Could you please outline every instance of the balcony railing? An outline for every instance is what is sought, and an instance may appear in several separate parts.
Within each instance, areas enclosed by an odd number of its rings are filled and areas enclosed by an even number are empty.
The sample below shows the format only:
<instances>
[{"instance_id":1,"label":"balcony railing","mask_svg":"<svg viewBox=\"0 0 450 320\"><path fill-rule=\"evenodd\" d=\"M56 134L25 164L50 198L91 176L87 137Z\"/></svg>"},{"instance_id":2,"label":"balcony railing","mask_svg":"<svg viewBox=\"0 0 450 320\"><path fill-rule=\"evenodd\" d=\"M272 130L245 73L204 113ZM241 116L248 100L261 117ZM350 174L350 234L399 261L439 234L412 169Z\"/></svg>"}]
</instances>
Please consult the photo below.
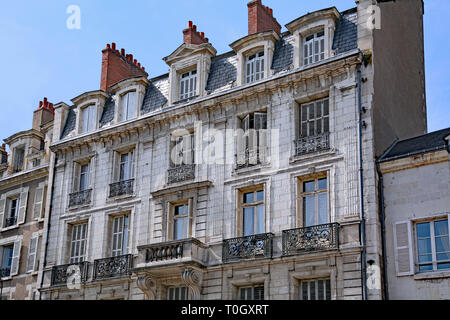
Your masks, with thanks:
<instances>
[{"instance_id":1,"label":"balcony railing","mask_svg":"<svg viewBox=\"0 0 450 320\"><path fill-rule=\"evenodd\" d=\"M195 164L183 164L183 165L168 169L168 183L170 184L187 181L195 179Z\"/></svg>"},{"instance_id":2,"label":"balcony railing","mask_svg":"<svg viewBox=\"0 0 450 320\"><path fill-rule=\"evenodd\" d=\"M302 137L295 141L296 147L296 155L298 156L317 152L321 151L330 150L329 133L324 133L319 135L307 137Z\"/></svg>"},{"instance_id":3,"label":"balcony railing","mask_svg":"<svg viewBox=\"0 0 450 320\"><path fill-rule=\"evenodd\" d=\"M245 168L261 164L265 161L263 152L257 148L255 150L251 150L247 149L243 152L236 155L236 165L237 169Z\"/></svg>"},{"instance_id":4,"label":"balcony railing","mask_svg":"<svg viewBox=\"0 0 450 320\"><path fill-rule=\"evenodd\" d=\"M56 266L52 267L51 285L54 286L59 285L68 284L68 280L77 282L82 283L86 282L88 275L89 262L82 262L78 263Z\"/></svg>"},{"instance_id":5,"label":"balcony railing","mask_svg":"<svg viewBox=\"0 0 450 320\"><path fill-rule=\"evenodd\" d=\"M7 268L1 268L0 271L0 278L5 278L10 276L11 268L9 267Z\"/></svg>"},{"instance_id":6,"label":"balcony railing","mask_svg":"<svg viewBox=\"0 0 450 320\"><path fill-rule=\"evenodd\" d=\"M223 262L226 262L234 260L254 258L259 257L268 258L272 258L273 250L273 240L274 234L270 233L265 233L267 234L262 234L224 240L223 243L222 254L222 258Z\"/></svg>"},{"instance_id":7,"label":"balcony railing","mask_svg":"<svg viewBox=\"0 0 450 320\"><path fill-rule=\"evenodd\" d=\"M133 255L125 255L121 256L95 260L94 263L93 280L107 279L108 278L123 276L131 274L132 265L133 261Z\"/></svg>"},{"instance_id":8,"label":"balcony railing","mask_svg":"<svg viewBox=\"0 0 450 320\"><path fill-rule=\"evenodd\" d=\"M282 236L283 255L293 255L306 252L326 250L338 249L339 245L339 224L335 223L327 224L283 231Z\"/></svg>"},{"instance_id":9,"label":"balcony railing","mask_svg":"<svg viewBox=\"0 0 450 320\"><path fill-rule=\"evenodd\" d=\"M91 203L91 199L92 189L89 189L84 191L73 193L69 195L69 207L81 206L82 205L87 205Z\"/></svg>"},{"instance_id":10,"label":"balcony railing","mask_svg":"<svg viewBox=\"0 0 450 320\"><path fill-rule=\"evenodd\" d=\"M110 197L115 197L127 195L132 195L133 193L134 179L129 179L131 180L121 181L116 183L110 184Z\"/></svg>"},{"instance_id":11,"label":"balcony railing","mask_svg":"<svg viewBox=\"0 0 450 320\"><path fill-rule=\"evenodd\" d=\"M13 216L15 217L10 217L5 220L5 228L11 227L16 225L17 223L17 216Z\"/></svg>"}]
</instances>

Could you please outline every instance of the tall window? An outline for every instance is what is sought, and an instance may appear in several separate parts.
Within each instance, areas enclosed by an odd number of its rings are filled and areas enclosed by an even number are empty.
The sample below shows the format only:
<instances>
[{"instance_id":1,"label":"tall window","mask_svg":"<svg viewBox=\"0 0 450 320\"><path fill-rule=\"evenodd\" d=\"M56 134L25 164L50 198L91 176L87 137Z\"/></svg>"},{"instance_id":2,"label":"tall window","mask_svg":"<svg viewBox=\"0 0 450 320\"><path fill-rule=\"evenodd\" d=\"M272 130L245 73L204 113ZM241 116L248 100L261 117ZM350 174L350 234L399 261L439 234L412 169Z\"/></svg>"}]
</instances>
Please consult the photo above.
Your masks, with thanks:
<instances>
[{"instance_id":1,"label":"tall window","mask_svg":"<svg viewBox=\"0 0 450 320\"><path fill-rule=\"evenodd\" d=\"M238 166L243 165L254 165L265 161L265 156L267 141L266 133L267 127L267 113L263 112L255 112L244 117L241 121L241 127L243 131L243 137L238 137Z\"/></svg>"},{"instance_id":2,"label":"tall window","mask_svg":"<svg viewBox=\"0 0 450 320\"><path fill-rule=\"evenodd\" d=\"M19 172L23 170L24 168L24 162L25 148L23 147L19 147L21 148L15 148L14 151L14 157L13 168L14 172Z\"/></svg>"},{"instance_id":3,"label":"tall window","mask_svg":"<svg viewBox=\"0 0 450 320\"><path fill-rule=\"evenodd\" d=\"M125 94L121 97L121 108L120 117L121 115L120 121L124 121L136 118L137 116L137 101L136 96L137 96L135 91L132 91Z\"/></svg>"},{"instance_id":4,"label":"tall window","mask_svg":"<svg viewBox=\"0 0 450 320\"><path fill-rule=\"evenodd\" d=\"M253 286L249 287L241 287L239 290L239 300L264 300L264 286Z\"/></svg>"},{"instance_id":5,"label":"tall window","mask_svg":"<svg viewBox=\"0 0 450 320\"><path fill-rule=\"evenodd\" d=\"M8 214L6 222L5 227L9 227L13 226L17 224L17 220L19 207L19 198L11 198L13 199L9 199L9 203Z\"/></svg>"},{"instance_id":6,"label":"tall window","mask_svg":"<svg viewBox=\"0 0 450 320\"><path fill-rule=\"evenodd\" d=\"M1 259L2 257L1 264L0 277L6 277L10 275L11 268L13 256L13 250L14 246L12 245L2 246L2 254Z\"/></svg>"},{"instance_id":7,"label":"tall window","mask_svg":"<svg viewBox=\"0 0 450 320\"><path fill-rule=\"evenodd\" d=\"M180 91L179 99L182 100L190 98L196 95L197 74L197 70L194 70L189 72L183 73L180 77L179 89Z\"/></svg>"},{"instance_id":8,"label":"tall window","mask_svg":"<svg viewBox=\"0 0 450 320\"><path fill-rule=\"evenodd\" d=\"M80 166L79 183L79 192L86 191L88 187L89 170L89 166L88 164L84 164Z\"/></svg>"},{"instance_id":9,"label":"tall window","mask_svg":"<svg viewBox=\"0 0 450 320\"><path fill-rule=\"evenodd\" d=\"M188 300L188 288L186 287L169 287L167 293L168 293L167 298L169 300Z\"/></svg>"},{"instance_id":10,"label":"tall window","mask_svg":"<svg viewBox=\"0 0 450 320\"><path fill-rule=\"evenodd\" d=\"M331 300L331 296L330 279L323 279L321 280L302 281L301 283L299 296L301 300Z\"/></svg>"},{"instance_id":11,"label":"tall window","mask_svg":"<svg viewBox=\"0 0 450 320\"><path fill-rule=\"evenodd\" d=\"M302 181L301 186L302 214L303 212L303 227L307 227L329 223L328 204L328 191L327 176L322 178L314 179L315 180Z\"/></svg>"},{"instance_id":12,"label":"tall window","mask_svg":"<svg viewBox=\"0 0 450 320\"><path fill-rule=\"evenodd\" d=\"M435 271L439 270L450 269L450 252L449 229L448 219L444 220L434 221L416 224L417 250L419 272Z\"/></svg>"},{"instance_id":13,"label":"tall window","mask_svg":"<svg viewBox=\"0 0 450 320\"><path fill-rule=\"evenodd\" d=\"M189 134L182 136L172 136L172 142L173 140L171 155L171 167L178 167L180 166L194 164L195 147L194 143L195 143L195 134Z\"/></svg>"},{"instance_id":14,"label":"tall window","mask_svg":"<svg viewBox=\"0 0 450 320\"><path fill-rule=\"evenodd\" d=\"M305 65L307 65L318 62L325 59L325 39L324 30L311 35L305 38L303 46L304 50L303 60Z\"/></svg>"},{"instance_id":15,"label":"tall window","mask_svg":"<svg viewBox=\"0 0 450 320\"><path fill-rule=\"evenodd\" d=\"M119 181L124 181L128 180L133 179L134 175L134 168L133 164L134 158L134 153L135 152L131 151L127 153L120 154L119 173Z\"/></svg>"},{"instance_id":16,"label":"tall window","mask_svg":"<svg viewBox=\"0 0 450 320\"><path fill-rule=\"evenodd\" d=\"M312 137L323 134L329 132L329 99L328 98L320 100L310 103L301 105L300 108L300 137Z\"/></svg>"},{"instance_id":17,"label":"tall window","mask_svg":"<svg viewBox=\"0 0 450 320\"><path fill-rule=\"evenodd\" d=\"M189 234L189 203L178 205L174 206L173 211L174 209L173 216L173 240L180 240L188 238Z\"/></svg>"},{"instance_id":18,"label":"tall window","mask_svg":"<svg viewBox=\"0 0 450 320\"><path fill-rule=\"evenodd\" d=\"M70 264L80 263L85 261L86 255L87 230L88 226L86 222L83 224L73 225L71 233L70 252Z\"/></svg>"},{"instance_id":19,"label":"tall window","mask_svg":"<svg viewBox=\"0 0 450 320\"><path fill-rule=\"evenodd\" d=\"M115 217L113 220L112 238L111 253L112 257L115 257L127 254L128 245L129 225L129 218L128 214L123 216Z\"/></svg>"},{"instance_id":20,"label":"tall window","mask_svg":"<svg viewBox=\"0 0 450 320\"><path fill-rule=\"evenodd\" d=\"M251 83L259 80L264 78L264 59L265 61L264 55L264 51L257 53L246 57L245 71L245 75L246 83Z\"/></svg>"},{"instance_id":21,"label":"tall window","mask_svg":"<svg viewBox=\"0 0 450 320\"><path fill-rule=\"evenodd\" d=\"M261 234L265 232L265 219L264 196L264 189L258 189L250 192L246 192L242 194L242 201L241 205L242 209L243 229L243 236L248 236L257 234Z\"/></svg>"},{"instance_id":22,"label":"tall window","mask_svg":"<svg viewBox=\"0 0 450 320\"><path fill-rule=\"evenodd\" d=\"M96 114L95 116L96 111L96 107L95 105L91 105L87 107L86 107L81 110L81 132L84 133L89 132L94 130L95 128Z\"/></svg>"}]
</instances>

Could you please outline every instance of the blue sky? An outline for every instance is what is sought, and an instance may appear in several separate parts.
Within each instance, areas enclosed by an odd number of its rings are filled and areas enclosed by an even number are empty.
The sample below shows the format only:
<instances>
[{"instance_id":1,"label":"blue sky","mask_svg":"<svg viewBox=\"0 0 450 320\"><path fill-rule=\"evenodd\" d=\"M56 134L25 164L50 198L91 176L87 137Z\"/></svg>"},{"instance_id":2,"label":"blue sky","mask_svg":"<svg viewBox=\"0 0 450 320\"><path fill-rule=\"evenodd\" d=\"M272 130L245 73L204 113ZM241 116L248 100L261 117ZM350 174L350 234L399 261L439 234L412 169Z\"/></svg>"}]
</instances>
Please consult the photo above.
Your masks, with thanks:
<instances>
[{"instance_id":1,"label":"blue sky","mask_svg":"<svg viewBox=\"0 0 450 320\"><path fill-rule=\"evenodd\" d=\"M138 59L152 77L167 73L168 67L162 60L182 43L182 30L187 27L188 20L194 21L199 31L203 31L220 54L231 50L229 44L247 34L247 0L230 0L226 1L208 0L174 0L170 1L152 0L115 1L97 0L50 0L32 1L17 0L13 1L2 1L0 13L0 68L2 75L0 79L0 102L2 110L0 121L0 141L19 131L31 129L33 112L45 95L53 104L63 101L69 104L71 99L84 92L100 89L101 51L107 43L116 42L119 48L124 48ZM446 54L450 49L450 28L442 27L450 14L450 0L425 0L425 44L428 121L429 132L450 127L450 72L450 62ZM303 14L334 5L341 11L354 7L355 0L282 0L263 0L264 4L274 9L274 14L282 26ZM71 5L78 5L81 10L81 30L70 30L65 26L69 15L65 10Z\"/></svg>"}]
</instances>

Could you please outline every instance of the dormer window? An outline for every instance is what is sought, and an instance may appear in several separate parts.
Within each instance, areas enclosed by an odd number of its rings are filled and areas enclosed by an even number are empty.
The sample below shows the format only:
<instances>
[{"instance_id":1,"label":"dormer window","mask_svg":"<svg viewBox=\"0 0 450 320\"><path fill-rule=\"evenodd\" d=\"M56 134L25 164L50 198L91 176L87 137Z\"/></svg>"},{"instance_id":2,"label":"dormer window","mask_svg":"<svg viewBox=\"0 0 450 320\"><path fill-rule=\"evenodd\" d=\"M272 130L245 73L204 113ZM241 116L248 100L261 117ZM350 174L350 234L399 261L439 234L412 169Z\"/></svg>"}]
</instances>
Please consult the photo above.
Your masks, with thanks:
<instances>
[{"instance_id":1,"label":"dormer window","mask_svg":"<svg viewBox=\"0 0 450 320\"><path fill-rule=\"evenodd\" d=\"M24 164L25 148L23 147L18 147L14 149L14 157L13 168L14 172L19 172L23 170L24 168Z\"/></svg>"},{"instance_id":2,"label":"dormer window","mask_svg":"<svg viewBox=\"0 0 450 320\"><path fill-rule=\"evenodd\" d=\"M246 84L254 82L264 78L264 62L265 58L264 55L264 51L261 51L261 52L247 56L246 59L245 69L246 75L245 73Z\"/></svg>"},{"instance_id":3,"label":"dormer window","mask_svg":"<svg viewBox=\"0 0 450 320\"><path fill-rule=\"evenodd\" d=\"M81 110L81 133L86 133L94 130L95 128L95 124L96 118L95 114L96 110L96 106L94 105L89 105Z\"/></svg>"},{"instance_id":4,"label":"dormer window","mask_svg":"<svg viewBox=\"0 0 450 320\"><path fill-rule=\"evenodd\" d=\"M125 121L133 119L137 117L137 106L136 91L130 91L122 96L121 99L121 104L120 121Z\"/></svg>"},{"instance_id":5,"label":"dormer window","mask_svg":"<svg viewBox=\"0 0 450 320\"><path fill-rule=\"evenodd\" d=\"M180 93L179 98L180 100L184 100L192 97L196 95L197 77L197 70L192 70L192 71L181 74L180 79L179 87Z\"/></svg>"},{"instance_id":6,"label":"dormer window","mask_svg":"<svg viewBox=\"0 0 450 320\"><path fill-rule=\"evenodd\" d=\"M311 64L318 62L325 59L325 35L324 31L321 31L305 37L303 45L304 53L303 58L305 66Z\"/></svg>"}]
</instances>

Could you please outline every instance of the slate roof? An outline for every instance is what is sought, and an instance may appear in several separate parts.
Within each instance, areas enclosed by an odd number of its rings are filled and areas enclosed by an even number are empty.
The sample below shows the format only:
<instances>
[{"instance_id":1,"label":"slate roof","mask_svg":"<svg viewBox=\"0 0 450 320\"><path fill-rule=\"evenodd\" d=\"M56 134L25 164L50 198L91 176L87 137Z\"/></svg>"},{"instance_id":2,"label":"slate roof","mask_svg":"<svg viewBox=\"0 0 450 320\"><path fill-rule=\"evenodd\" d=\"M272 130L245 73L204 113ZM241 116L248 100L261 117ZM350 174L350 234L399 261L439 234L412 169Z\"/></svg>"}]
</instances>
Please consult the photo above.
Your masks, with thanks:
<instances>
[{"instance_id":1,"label":"slate roof","mask_svg":"<svg viewBox=\"0 0 450 320\"><path fill-rule=\"evenodd\" d=\"M206 87L207 94L213 94L231 89L235 84L237 76L237 55L232 51L215 57L211 60L210 72ZM357 16L357 10L354 8L341 13L341 18L337 23L332 48L339 54L347 52L357 48L357 28L356 24ZM147 87L143 103L141 107L141 114L146 114L156 110L162 109L168 102L169 90L169 76L167 74L149 80L152 83ZM289 32L285 32L281 35L281 39L276 44L272 64L272 69L275 75L288 71L293 64L293 55L295 38ZM100 119L100 127L104 126L114 118L114 101L108 98L104 108L103 113ZM75 115L72 109L68 116L61 138L62 139L68 136L75 127Z\"/></svg>"},{"instance_id":2,"label":"slate roof","mask_svg":"<svg viewBox=\"0 0 450 320\"><path fill-rule=\"evenodd\" d=\"M61 139L65 138L67 136L75 129L76 123L76 115L74 111L75 107L76 106L73 106L69 109L68 113L64 128L61 135Z\"/></svg>"},{"instance_id":3,"label":"slate roof","mask_svg":"<svg viewBox=\"0 0 450 320\"><path fill-rule=\"evenodd\" d=\"M378 159L378 162L384 162L414 155L422 154L434 151L443 150L446 148L446 142L445 138L450 135L450 128L449 128L438 131L415 137L408 139L395 142L393 146L383 155Z\"/></svg>"}]
</instances>

